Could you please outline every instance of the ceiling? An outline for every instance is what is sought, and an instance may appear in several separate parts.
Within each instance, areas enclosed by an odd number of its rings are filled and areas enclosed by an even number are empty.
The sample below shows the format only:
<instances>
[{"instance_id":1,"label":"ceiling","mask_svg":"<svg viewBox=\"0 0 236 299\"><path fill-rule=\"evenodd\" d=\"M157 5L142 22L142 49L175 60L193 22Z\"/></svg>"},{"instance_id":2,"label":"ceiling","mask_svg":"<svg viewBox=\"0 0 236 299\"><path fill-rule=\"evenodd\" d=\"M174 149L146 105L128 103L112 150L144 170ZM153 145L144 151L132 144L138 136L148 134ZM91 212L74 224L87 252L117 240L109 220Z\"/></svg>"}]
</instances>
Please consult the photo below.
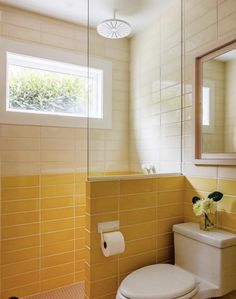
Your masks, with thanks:
<instances>
[{"instance_id":1,"label":"ceiling","mask_svg":"<svg viewBox=\"0 0 236 299\"><path fill-rule=\"evenodd\" d=\"M226 62L228 61L235 60L236 58L236 49L232 50L221 55L215 58L215 60Z\"/></svg>"},{"instance_id":2,"label":"ceiling","mask_svg":"<svg viewBox=\"0 0 236 299\"><path fill-rule=\"evenodd\" d=\"M90 26L94 27L102 21L113 17L113 10L117 8L117 18L121 18L130 23L134 33L139 31L148 25L156 18L157 18L161 11L167 7L174 0L50 0L0 0L1 3L24 9L34 12L83 25L87 25L88 17L88 2L89 4L89 10Z\"/></svg>"}]
</instances>

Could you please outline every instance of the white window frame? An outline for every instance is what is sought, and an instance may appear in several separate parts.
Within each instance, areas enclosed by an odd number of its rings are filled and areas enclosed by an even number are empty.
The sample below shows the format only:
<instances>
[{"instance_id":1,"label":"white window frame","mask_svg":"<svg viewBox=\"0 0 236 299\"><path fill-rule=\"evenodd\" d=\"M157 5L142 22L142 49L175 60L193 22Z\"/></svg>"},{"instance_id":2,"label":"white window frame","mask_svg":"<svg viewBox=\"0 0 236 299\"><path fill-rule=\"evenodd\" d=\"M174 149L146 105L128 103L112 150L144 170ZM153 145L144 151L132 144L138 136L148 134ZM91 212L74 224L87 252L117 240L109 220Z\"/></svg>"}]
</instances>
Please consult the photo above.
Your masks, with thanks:
<instances>
[{"instance_id":1,"label":"white window frame","mask_svg":"<svg viewBox=\"0 0 236 299\"><path fill-rule=\"evenodd\" d=\"M32 43L15 41L4 38L0 38L0 118L0 122L8 124L33 125L72 127L77 127L84 128L88 127L88 120L90 128L111 129L112 127L112 62L110 61L98 58L90 57L89 62L90 69L87 66L87 57L84 55L76 54L73 52L66 51L44 46L38 45ZM71 66L71 71L75 70L77 65L85 68L88 73L93 71L93 69L102 70L103 74L102 81L102 85L103 89L102 94L103 98L101 108L101 117L99 118L78 116L78 115L39 113L34 112L32 113L13 110L7 110L7 97L8 93L7 88L7 53L11 53L28 56L28 60L32 57L42 58L42 63L44 59L49 60L49 64L53 64L53 61L72 65Z\"/></svg>"},{"instance_id":2,"label":"white window frame","mask_svg":"<svg viewBox=\"0 0 236 299\"><path fill-rule=\"evenodd\" d=\"M210 124L208 125L203 125L202 123L203 133L212 134L214 133L215 129L215 100L214 102L215 96L215 86L214 81L210 80L204 80L203 85L203 87L208 88L209 88L210 93L209 104L209 118ZM202 108L203 110L203 106L202 104ZM203 98L202 101L203 103Z\"/></svg>"}]
</instances>

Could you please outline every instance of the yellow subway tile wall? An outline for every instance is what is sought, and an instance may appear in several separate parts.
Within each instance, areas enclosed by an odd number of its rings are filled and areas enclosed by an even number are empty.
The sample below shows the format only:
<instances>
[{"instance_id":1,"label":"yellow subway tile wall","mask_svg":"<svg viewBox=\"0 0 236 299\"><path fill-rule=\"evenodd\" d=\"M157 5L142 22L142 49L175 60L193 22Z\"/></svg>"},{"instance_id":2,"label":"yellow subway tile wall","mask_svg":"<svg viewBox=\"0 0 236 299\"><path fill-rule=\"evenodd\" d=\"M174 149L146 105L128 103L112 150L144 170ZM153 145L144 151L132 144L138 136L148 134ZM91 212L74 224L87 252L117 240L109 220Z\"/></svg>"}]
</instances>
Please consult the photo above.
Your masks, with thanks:
<instances>
[{"instance_id":1,"label":"yellow subway tile wall","mask_svg":"<svg viewBox=\"0 0 236 299\"><path fill-rule=\"evenodd\" d=\"M235 232L236 215L235 208L236 197L235 187L236 181L230 180L220 180L197 177L172 176L166 177L137 179L133 178L96 181L87 182L86 215L86 238L85 269L86 285L85 290L86 298L101 299L110 298L114 298L117 289L122 279L128 274L136 269L150 264L164 262L174 262L174 256L172 225L178 223L190 221L194 222L198 221L192 211L192 197L196 195L204 196L213 191L218 190L224 193L224 197L219 204L217 216L217 226L229 231ZM101 222L111 221L119 220L121 225L120 230L124 235L126 243L126 249L123 254L106 258L103 255L100 246L100 236L97 232L97 224ZM235 292L226 296L228 298L235 298Z\"/></svg>"},{"instance_id":2,"label":"yellow subway tile wall","mask_svg":"<svg viewBox=\"0 0 236 299\"><path fill-rule=\"evenodd\" d=\"M13 295L21 297L57 288L84 280L85 235L85 184L86 174L52 174L37 176L15 176L2 177L1 207L2 211L2 230L1 281L2 287L1 298L6 299Z\"/></svg>"},{"instance_id":3,"label":"yellow subway tile wall","mask_svg":"<svg viewBox=\"0 0 236 299\"><path fill-rule=\"evenodd\" d=\"M1 273L1 283L2 287L1 296L3 298L8 298L16 292L20 297L26 294L29 290L36 293L40 291L39 283L40 243L40 236L39 238L40 226L39 199L39 177L34 176L27 179L27 177L6 177L1 180L2 190L1 195L2 199L1 203L2 209L2 241L1 239L2 247L1 258L2 262Z\"/></svg>"},{"instance_id":4,"label":"yellow subway tile wall","mask_svg":"<svg viewBox=\"0 0 236 299\"><path fill-rule=\"evenodd\" d=\"M170 177L137 179L133 178L98 181L93 181L87 182L86 227L86 255L85 259L86 285L86 297L96 299L114 298L120 281L130 272L140 267L159 262L173 262L173 242L172 225L176 223L180 223L184 221L183 215L184 207L184 176L172 176ZM113 256L107 258L103 256L100 246L100 236L97 232L97 224L101 222L111 221L114 220L120 220L120 230L124 235L126 243L126 249L124 253L117 256Z\"/></svg>"},{"instance_id":5,"label":"yellow subway tile wall","mask_svg":"<svg viewBox=\"0 0 236 299\"><path fill-rule=\"evenodd\" d=\"M87 298L113 298L120 281L130 272L140 267L154 263L163 262L173 262L173 239L172 228L173 224L185 221L197 221L193 214L191 200L194 195L205 195L214 190L218 190L224 193L224 197L219 206L217 225L227 230L236 232L236 212L235 208L236 196L234 180L221 180L180 176L138 179L130 178L120 180L87 182L87 196L85 204L85 174L54 174L50 175L14 177L3 177L1 181L2 187L2 259L1 274L2 291L1 298L6 299L11 295L24 296L49 290L84 280L84 258L85 260L86 294ZM115 220L120 220L121 228L126 240L126 250L122 255L106 258L102 255L100 247L100 237L97 232L97 223Z\"/></svg>"}]
</instances>

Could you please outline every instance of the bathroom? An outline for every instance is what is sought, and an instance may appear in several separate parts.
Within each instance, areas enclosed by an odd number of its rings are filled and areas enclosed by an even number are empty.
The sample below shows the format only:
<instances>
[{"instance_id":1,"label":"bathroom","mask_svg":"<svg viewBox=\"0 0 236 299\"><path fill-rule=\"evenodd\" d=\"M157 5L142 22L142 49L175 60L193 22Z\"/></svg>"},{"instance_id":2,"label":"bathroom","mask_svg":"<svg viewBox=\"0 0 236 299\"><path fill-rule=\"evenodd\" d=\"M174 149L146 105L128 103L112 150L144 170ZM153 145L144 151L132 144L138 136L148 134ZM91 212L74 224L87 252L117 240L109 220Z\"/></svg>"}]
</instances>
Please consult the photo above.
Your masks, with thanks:
<instances>
[{"instance_id":1,"label":"bathroom","mask_svg":"<svg viewBox=\"0 0 236 299\"><path fill-rule=\"evenodd\" d=\"M116 0L85 0L31 1L0 0L0 115L0 144L1 148L0 165L0 219L1 223L0 298L57 299L71 298L114 299L121 282L130 273L142 267L159 263L174 263L174 239L172 229L174 225L186 222L200 222L193 212L192 201L193 196L205 197L213 191L223 192L223 198L218 204L215 222L217 228L236 234L236 163L206 162L199 163L194 157L194 95L195 91L194 70L194 56L222 40L226 43L236 38L236 0L136 0L132 1ZM79 65L81 93L85 102L81 113L87 114L91 117L76 117L67 113L35 113L27 113L17 101L11 109L6 110L8 88L7 67L26 68L33 61L35 69L63 75L60 83L70 74L72 78L78 71L75 65ZM117 221L125 240L125 252L106 258L101 251L98 223ZM133 30L129 36L119 39L104 38L96 32L96 26L107 19L112 19L115 12L116 18L129 22ZM99 89L99 82L103 84L104 104L102 111L91 105ZM236 290L224 296L230 299L236 298ZM96 89L88 93L87 80ZM99 79L100 69L106 80ZM206 142L206 148L211 152L210 143ZM44 83L36 85L43 91ZM100 119L93 117L97 113L101 115ZM16 77L20 71L12 72Z\"/></svg>"}]
</instances>

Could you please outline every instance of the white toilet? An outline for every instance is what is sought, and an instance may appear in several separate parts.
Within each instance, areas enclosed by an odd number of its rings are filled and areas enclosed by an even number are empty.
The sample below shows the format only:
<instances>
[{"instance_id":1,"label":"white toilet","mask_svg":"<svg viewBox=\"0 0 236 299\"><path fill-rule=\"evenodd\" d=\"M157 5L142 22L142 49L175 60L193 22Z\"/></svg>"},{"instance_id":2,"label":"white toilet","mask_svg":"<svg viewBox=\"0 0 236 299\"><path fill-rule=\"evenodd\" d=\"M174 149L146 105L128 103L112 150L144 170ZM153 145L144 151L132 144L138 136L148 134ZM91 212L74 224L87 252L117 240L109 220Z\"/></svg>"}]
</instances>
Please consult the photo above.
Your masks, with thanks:
<instances>
[{"instance_id":1,"label":"white toilet","mask_svg":"<svg viewBox=\"0 0 236 299\"><path fill-rule=\"evenodd\" d=\"M141 268L128 275L122 282L117 292L116 299L185 299L189 298L200 299L222 296L236 289L236 235L222 230L215 230L211 232L207 232L200 230L199 225L194 223L184 223L173 226L175 251L175 265L163 264L157 264Z\"/></svg>"}]
</instances>

